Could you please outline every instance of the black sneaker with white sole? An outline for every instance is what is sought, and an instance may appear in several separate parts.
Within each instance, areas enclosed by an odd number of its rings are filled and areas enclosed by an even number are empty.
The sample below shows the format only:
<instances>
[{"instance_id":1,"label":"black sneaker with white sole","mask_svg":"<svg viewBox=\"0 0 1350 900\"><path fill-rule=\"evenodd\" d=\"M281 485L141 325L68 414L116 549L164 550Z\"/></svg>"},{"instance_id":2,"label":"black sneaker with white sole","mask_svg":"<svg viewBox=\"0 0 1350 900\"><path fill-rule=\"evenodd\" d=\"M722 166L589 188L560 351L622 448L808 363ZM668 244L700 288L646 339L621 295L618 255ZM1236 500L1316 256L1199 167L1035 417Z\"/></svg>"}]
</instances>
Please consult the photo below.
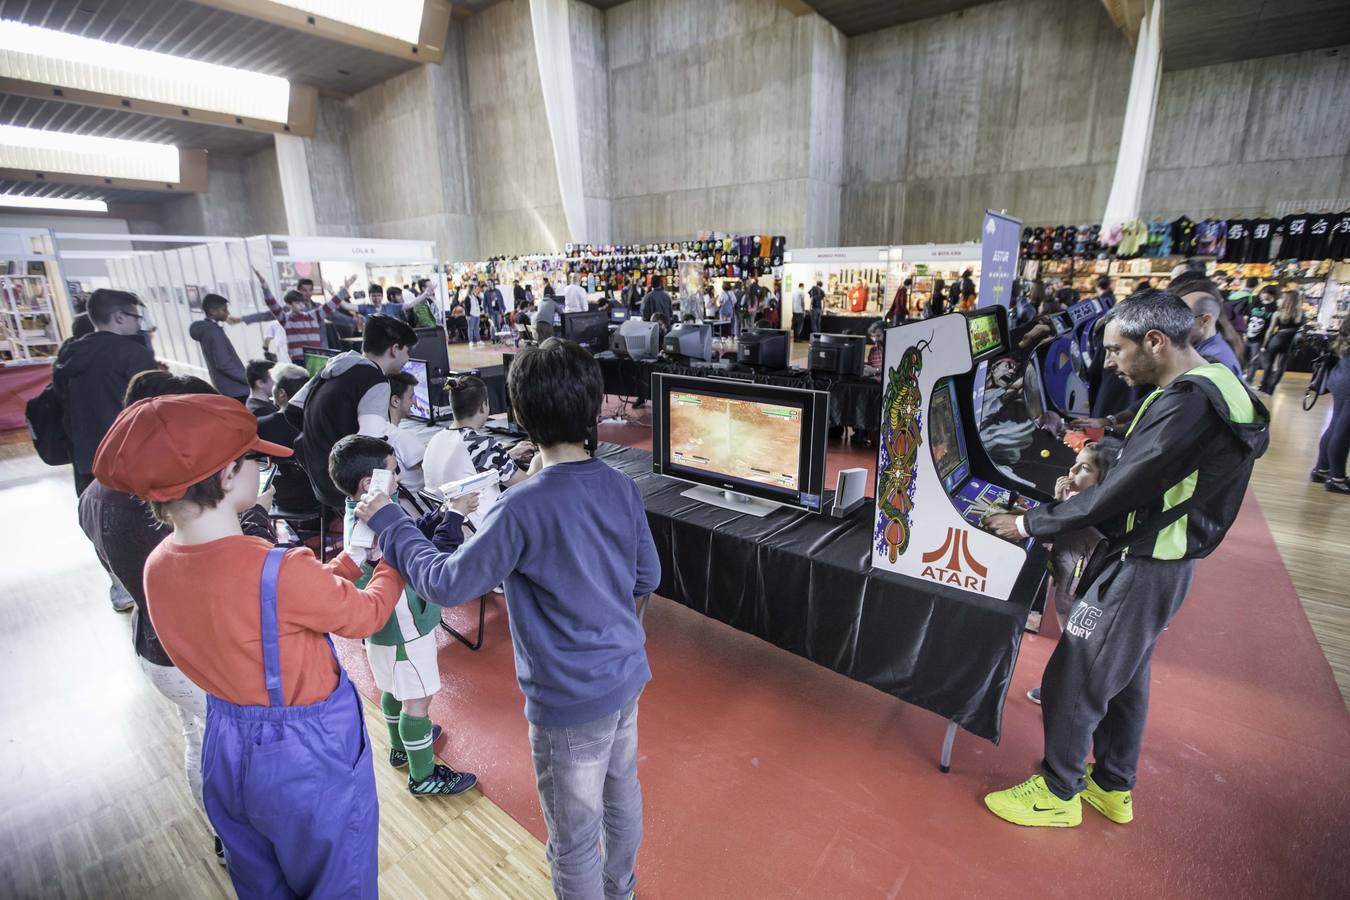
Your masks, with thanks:
<instances>
[{"instance_id":1,"label":"black sneaker with white sole","mask_svg":"<svg viewBox=\"0 0 1350 900\"><path fill-rule=\"evenodd\" d=\"M1328 477L1324 487L1327 492L1350 495L1350 482L1345 478Z\"/></svg>"},{"instance_id":2,"label":"black sneaker with white sole","mask_svg":"<svg viewBox=\"0 0 1350 900\"><path fill-rule=\"evenodd\" d=\"M217 835L214 839L214 851L216 859L219 865L223 866L227 865L224 849L220 838Z\"/></svg>"},{"instance_id":3,"label":"black sneaker with white sole","mask_svg":"<svg viewBox=\"0 0 1350 900\"><path fill-rule=\"evenodd\" d=\"M456 771L447 766L438 764L427 778L417 781L409 777L408 788L411 794L418 797L431 796L452 796L468 790L476 784L476 774Z\"/></svg>"}]
</instances>

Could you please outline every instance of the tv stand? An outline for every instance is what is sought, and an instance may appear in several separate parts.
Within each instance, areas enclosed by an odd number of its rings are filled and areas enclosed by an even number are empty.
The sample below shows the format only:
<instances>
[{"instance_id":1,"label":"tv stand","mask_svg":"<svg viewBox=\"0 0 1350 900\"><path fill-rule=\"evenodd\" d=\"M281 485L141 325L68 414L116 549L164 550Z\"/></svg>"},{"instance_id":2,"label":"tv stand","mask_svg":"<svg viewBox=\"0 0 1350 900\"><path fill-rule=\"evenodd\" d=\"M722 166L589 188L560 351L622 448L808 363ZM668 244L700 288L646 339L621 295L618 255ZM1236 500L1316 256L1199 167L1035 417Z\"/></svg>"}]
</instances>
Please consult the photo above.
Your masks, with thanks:
<instances>
[{"instance_id":1,"label":"tv stand","mask_svg":"<svg viewBox=\"0 0 1350 900\"><path fill-rule=\"evenodd\" d=\"M764 517L784 506L782 504L749 496L734 491L720 489L708 486L696 485L683 492L681 496L744 514L756 517Z\"/></svg>"}]
</instances>

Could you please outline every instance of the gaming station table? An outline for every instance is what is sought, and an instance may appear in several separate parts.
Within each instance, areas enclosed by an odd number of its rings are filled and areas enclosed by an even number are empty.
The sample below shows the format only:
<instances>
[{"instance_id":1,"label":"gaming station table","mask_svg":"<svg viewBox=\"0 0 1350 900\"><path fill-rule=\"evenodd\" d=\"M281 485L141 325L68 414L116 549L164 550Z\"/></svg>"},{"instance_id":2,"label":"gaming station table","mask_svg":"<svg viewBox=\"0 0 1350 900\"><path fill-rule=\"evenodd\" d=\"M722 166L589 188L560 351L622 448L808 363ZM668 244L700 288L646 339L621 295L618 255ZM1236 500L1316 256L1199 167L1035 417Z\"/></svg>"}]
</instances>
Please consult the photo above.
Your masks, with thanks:
<instances>
[{"instance_id":1,"label":"gaming station table","mask_svg":"<svg viewBox=\"0 0 1350 900\"><path fill-rule=\"evenodd\" d=\"M595 456L634 478L641 491L663 570L658 594L949 720L944 766L956 725L996 743L1000 738L1002 710L1028 615L1028 607L875 569L871 567L873 508L871 500L842 520L783 507L761 519L712 506L682 496L687 484L653 474L651 453L607 443L601 444Z\"/></svg>"}]
</instances>

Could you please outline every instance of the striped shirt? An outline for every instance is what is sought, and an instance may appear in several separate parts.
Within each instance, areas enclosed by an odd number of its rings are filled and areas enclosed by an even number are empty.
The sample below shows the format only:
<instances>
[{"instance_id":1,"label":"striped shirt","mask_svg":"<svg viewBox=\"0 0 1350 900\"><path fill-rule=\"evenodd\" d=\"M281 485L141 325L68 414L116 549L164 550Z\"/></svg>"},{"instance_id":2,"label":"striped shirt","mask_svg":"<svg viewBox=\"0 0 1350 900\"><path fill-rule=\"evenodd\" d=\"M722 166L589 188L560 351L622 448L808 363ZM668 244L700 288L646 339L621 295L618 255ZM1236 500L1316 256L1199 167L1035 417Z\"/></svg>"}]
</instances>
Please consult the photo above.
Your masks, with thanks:
<instances>
[{"instance_id":1,"label":"striped shirt","mask_svg":"<svg viewBox=\"0 0 1350 900\"><path fill-rule=\"evenodd\" d=\"M243 317L244 322L257 322L273 316L285 330L287 350L293 363L302 363L305 348L320 349L324 347L323 332L325 315L335 312L346 295L345 289L339 290L337 294L321 305L312 305L306 310L297 313L287 305L278 302L267 287L263 286L263 298L271 313L255 313Z\"/></svg>"}]
</instances>

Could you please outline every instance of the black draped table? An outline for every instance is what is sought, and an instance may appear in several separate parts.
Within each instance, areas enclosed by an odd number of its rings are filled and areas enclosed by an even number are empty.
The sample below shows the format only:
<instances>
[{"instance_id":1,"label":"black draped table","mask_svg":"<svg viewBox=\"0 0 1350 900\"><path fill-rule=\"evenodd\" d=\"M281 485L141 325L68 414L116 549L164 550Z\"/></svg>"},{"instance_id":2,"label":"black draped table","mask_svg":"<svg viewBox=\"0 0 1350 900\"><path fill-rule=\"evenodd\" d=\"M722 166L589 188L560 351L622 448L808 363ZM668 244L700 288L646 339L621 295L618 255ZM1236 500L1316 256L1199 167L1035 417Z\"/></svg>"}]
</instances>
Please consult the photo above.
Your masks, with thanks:
<instances>
[{"instance_id":1,"label":"black draped table","mask_svg":"<svg viewBox=\"0 0 1350 900\"><path fill-rule=\"evenodd\" d=\"M1028 615L1027 607L881 571L870 567L872 502L842 520L783 508L759 519L680 496L689 485L653 474L649 452L601 443L597 457L634 478L640 489L662 566L659 594L768 642L950 720L942 757L945 772L956 725L996 743L1000 738L1002 710Z\"/></svg>"}]
</instances>

